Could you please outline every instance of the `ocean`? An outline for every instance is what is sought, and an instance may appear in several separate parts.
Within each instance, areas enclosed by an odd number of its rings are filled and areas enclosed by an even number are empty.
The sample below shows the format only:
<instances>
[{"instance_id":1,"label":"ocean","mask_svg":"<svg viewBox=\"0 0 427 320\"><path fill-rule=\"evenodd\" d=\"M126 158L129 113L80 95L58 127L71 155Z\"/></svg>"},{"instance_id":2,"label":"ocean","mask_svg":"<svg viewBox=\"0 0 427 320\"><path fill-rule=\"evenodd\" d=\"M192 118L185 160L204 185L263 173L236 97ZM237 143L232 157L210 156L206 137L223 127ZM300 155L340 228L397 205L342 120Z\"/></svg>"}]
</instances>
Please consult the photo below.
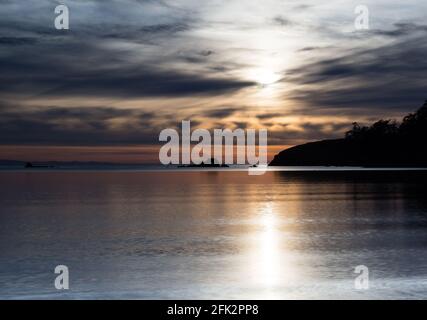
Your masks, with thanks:
<instances>
[{"instance_id":1,"label":"ocean","mask_svg":"<svg viewBox=\"0 0 427 320\"><path fill-rule=\"evenodd\" d=\"M427 297L427 175L425 171L377 170L283 170L278 169L259 176L249 176L246 171L217 170L22 170L0 170L0 299L422 299ZM55 268L60 264L69 269L69 290L55 289ZM354 272L360 266L367 270L368 288L357 287L361 274Z\"/></svg>"}]
</instances>

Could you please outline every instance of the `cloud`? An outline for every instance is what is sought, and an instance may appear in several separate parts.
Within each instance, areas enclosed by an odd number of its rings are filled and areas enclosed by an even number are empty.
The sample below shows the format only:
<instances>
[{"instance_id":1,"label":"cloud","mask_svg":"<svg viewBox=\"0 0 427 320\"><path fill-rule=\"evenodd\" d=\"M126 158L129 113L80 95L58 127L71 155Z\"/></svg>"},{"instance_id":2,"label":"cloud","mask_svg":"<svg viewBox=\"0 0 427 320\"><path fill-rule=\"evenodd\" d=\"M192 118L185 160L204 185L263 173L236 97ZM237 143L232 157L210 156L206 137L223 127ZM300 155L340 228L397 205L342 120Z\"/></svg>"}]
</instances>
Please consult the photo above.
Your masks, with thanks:
<instances>
[{"instance_id":1,"label":"cloud","mask_svg":"<svg viewBox=\"0 0 427 320\"><path fill-rule=\"evenodd\" d=\"M222 94L255 85L253 82L228 79L212 78L214 79L205 78L198 75L184 74L177 72L158 72L151 70L120 70L118 74L111 74L106 71L94 76L89 76L79 79L66 79L56 82L57 79L47 79L48 85L52 85L59 82L59 86L43 94L54 96L84 96L107 97L136 97L159 96L163 97L170 96L209 95Z\"/></svg>"},{"instance_id":2,"label":"cloud","mask_svg":"<svg viewBox=\"0 0 427 320\"><path fill-rule=\"evenodd\" d=\"M53 26L55 4L49 1L30 1L27 6L18 6L11 2L0 2L1 11L5 13L5 18L0 23L0 44L2 51L0 58L0 95L18 95L24 97L34 95L72 97L76 96L95 97L130 97L213 95L235 91L254 84L249 81L220 76L219 72L205 76L200 70L188 68L185 70L176 66L182 58L173 43L177 35L191 30L194 19L189 16L187 11L164 1L144 1L124 0L119 3L115 1L88 1L69 4L72 17L69 31L56 31ZM214 50L196 50L197 57L186 57L186 62L203 64L208 56L212 55ZM37 19L24 19L31 11L38 12ZM26 47L31 44L31 51Z\"/></svg>"},{"instance_id":3,"label":"cloud","mask_svg":"<svg viewBox=\"0 0 427 320\"><path fill-rule=\"evenodd\" d=\"M0 37L0 46L11 46L28 45L32 45L36 43L37 41L37 39L36 38L26 37Z\"/></svg>"},{"instance_id":4,"label":"cloud","mask_svg":"<svg viewBox=\"0 0 427 320\"><path fill-rule=\"evenodd\" d=\"M64 43L41 43L30 50L24 48L20 49L16 47L0 57L0 66L3 71L0 75L0 93L9 94L13 93L25 96L32 95L72 97L76 96L93 97L133 97L170 96L215 95L235 91L255 85L254 82L212 75L208 77L195 71L184 71L173 69L165 70L159 66L162 58L157 58L153 61L139 61L133 62L133 52L118 49L104 48L98 43L89 43L82 41L71 41Z\"/></svg>"},{"instance_id":5,"label":"cloud","mask_svg":"<svg viewBox=\"0 0 427 320\"><path fill-rule=\"evenodd\" d=\"M275 130L269 130L268 134L269 144L274 145L288 145L301 144L310 141L316 141L320 139L331 139L342 138L345 132L351 129L351 123L336 123L332 121L327 121L323 123L302 122L297 125L290 126L289 124L282 124L278 130L275 126Z\"/></svg>"},{"instance_id":6,"label":"cloud","mask_svg":"<svg viewBox=\"0 0 427 320\"><path fill-rule=\"evenodd\" d=\"M153 123L161 117L148 112L132 109L122 109L106 107L72 107L68 108L58 107L45 107L26 109L21 106L13 106L1 104L0 109L1 114L0 123L0 144L7 145L21 144L30 145L104 145L127 144L138 144L142 143L155 144L158 138L158 131Z\"/></svg>"},{"instance_id":7,"label":"cloud","mask_svg":"<svg viewBox=\"0 0 427 320\"><path fill-rule=\"evenodd\" d=\"M324 59L288 71L285 81L298 85L288 97L302 102L310 108L308 112L313 114L320 113L327 114L327 110L341 110L346 112L351 111L355 113L362 111L379 114L386 112L392 109L404 112L412 111L426 99L427 71L427 62L424 57L427 47L423 37L415 37L375 48L364 50L355 50L340 57L329 59Z\"/></svg>"},{"instance_id":8,"label":"cloud","mask_svg":"<svg viewBox=\"0 0 427 320\"><path fill-rule=\"evenodd\" d=\"M239 111L244 110L244 108L238 107L228 107L230 108L225 108L213 110L211 110L204 112L203 116L205 116L211 118L225 118L230 116L234 114Z\"/></svg>"},{"instance_id":9,"label":"cloud","mask_svg":"<svg viewBox=\"0 0 427 320\"><path fill-rule=\"evenodd\" d=\"M293 24L290 20L282 16L277 16L273 18L273 22L278 25L281 26L289 26Z\"/></svg>"},{"instance_id":10,"label":"cloud","mask_svg":"<svg viewBox=\"0 0 427 320\"><path fill-rule=\"evenodd\" d=\"M157 34L161 33L165 33L169 34L179 32L185 31L190 29L189 25L184 23L176 23L174 24L160 24L150 25L144 26L140 28L140 31L144 33L149 33L153 34L153 33Z\"/></svg>"},{"instance_id":11,"label":"cloud","mask_svg":"<svg viewBox=\"0 0 427 320\"><path fill-rule=\"evenodd\" d=\"M215 53L213 50L203 50L200 52L200 56L201 55L206 57L211 55Z\"/></svg>"},{"instance_id":12,"label":"cloud","mask_svg":"<svg viewBox=\"0 0 427 320\"><path fill-rule=\"evenodd\" d=\"M266 113L262 114L258 114L256 117L261 120L266 120L271 119L273 118L282 116L282 114L278 113Z\"/></svg>"},{"instance_id":13,"label":"cloud","mask_svg":"<svg viewBox=\"0 0 427 320\"><path fill-rule=\"evenodd\" d=\"M394 25L395 29L391 30L382 30L378 29L370 31L367 32L374 35L376 35L397 38L403 37L416 34L422 32L420 33L425 33L427 30L427 26L423 25L419 25L414 23L395 23Z\"/></svg>"},{"instance_id":14,"label":"cloud","mask_svg":"<svg viewBox=\"0 0 427 320\"><path fill-rule=\"evenodd\" d=\"M159 126L174 127L182 119L194 115L192 120L215 122L222 127L260 123L272 127L272 143L294 144L314 139L342 136L337 119L343 122L355 118L380 117L384 114L413 111L425 98L427 63L424 58L427 46L424 40L427 28L419 14L426 6L420 3L400 13L399 20L391 19L393 11L401 5L394 1L374 5L373 0L366 2L376 12L382 11L371 21L374 29L364 32L353 32L354 14L342 1L334 0L327 2L306 1L302 4L292 1L268 0L261 2L210 0L202 6L195 0L160 1L150 0L69 1L72 20L68 31L56 31L53 26L55 0L27 0L24 5L11 1L0 1L2 16L0 23L0 100L8 103L0 108L0 139L3 143L36 144L111 144L149 142L155 143ZM258 85L254 70L283 75L283 80L265 89ZM276 124L279 117L291 119L285 124ZM138 103L140 110L121 108ZM168 115L158 105L172 107ZM272 96L262 96L271 90Z\"/></svg>"},{"instance_id":15,"label":"cloud","mask_svg":"<svg viewBox=\"0 0 427 320\"><path fill-rule=\"evenodd\" d=\"M315 47L311 46L309 47L305 47L298 50L300 52L312 51L320 49L319 47Z\"/></svg>"},{"instance_id":16,"label":"cloud","mask_svg":"<svg viewBox=\"0 0 427 320\"><path fill-rule=\"evenodd\" d=\"M193 30L197 19L192 16L190 8L177 5L171 5L166 1L138 1L134 0L112 1L89 1L69 3L71 17L70 30L64 31L55 30L53 26L55 4L50 1L30 1L27 6L16 5L12 2L1 2L0 7L5 16L0 23L0 46L2 50L0 57L0 99L20 99L24 97L54 97L69 98L82 97L131 99L149 97L187 97L226 94L238 91L243 88L253 86L254 82L224 75L224 71L208 69L215 66L206 60L215 53L213 49L205 49L202 43L199 47L187 44L192 38L185 34ZM25 19L32 11L38 13L36 19Z\"/></svg>"}]
</instances>

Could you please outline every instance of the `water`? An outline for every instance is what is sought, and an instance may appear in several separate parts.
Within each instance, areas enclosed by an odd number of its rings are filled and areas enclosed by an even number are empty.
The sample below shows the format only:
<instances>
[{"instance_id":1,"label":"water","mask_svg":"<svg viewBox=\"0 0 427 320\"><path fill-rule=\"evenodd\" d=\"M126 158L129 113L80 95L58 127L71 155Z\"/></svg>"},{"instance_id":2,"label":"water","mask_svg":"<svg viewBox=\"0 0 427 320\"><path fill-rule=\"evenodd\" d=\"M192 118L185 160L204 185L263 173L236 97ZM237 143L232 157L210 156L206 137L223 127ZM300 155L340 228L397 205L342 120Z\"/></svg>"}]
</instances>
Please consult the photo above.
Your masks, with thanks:
<instances>
[{"instance_id":1,"label":"water","mask_svg":"<svg viewBox=\"0 0 427 320\"><path fill-rule=\"evenodd\" d=\"M421 299L427 296L427 174L419 172L291 172L273 171L261 176L248 176L246 172L223 172L55 171L0 171L0 299L110 299L333 299ZM57 291L54 286L54 267L65 264L70 270L70 291ZM356 290L354 267L364 265L369 268L370 290Z\"/></svg>"}]
</instances>

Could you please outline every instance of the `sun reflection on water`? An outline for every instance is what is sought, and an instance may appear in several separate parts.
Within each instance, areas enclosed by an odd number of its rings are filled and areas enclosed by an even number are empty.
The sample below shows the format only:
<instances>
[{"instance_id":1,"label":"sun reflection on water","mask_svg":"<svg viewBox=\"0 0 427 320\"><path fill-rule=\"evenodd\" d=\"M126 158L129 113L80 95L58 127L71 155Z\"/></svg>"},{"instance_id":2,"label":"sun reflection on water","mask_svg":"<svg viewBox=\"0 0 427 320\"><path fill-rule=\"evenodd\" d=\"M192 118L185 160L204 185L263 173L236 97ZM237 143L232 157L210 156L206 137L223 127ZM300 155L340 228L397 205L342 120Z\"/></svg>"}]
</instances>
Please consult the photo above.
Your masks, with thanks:
<instances>
[{"instance_id":1,"label":"sun reflection on water","mask_svg":"<svg viewBox=\"0 0 427 320\"><path fill-rule=\"evenodd\" d=\"M252 284L261 290L264 297L269 299L282 298L286 291L285 288L293 283L297 276L296 268L292 260L292 253L289 248L288 238L289 234L285 228L284 222L273 202L266 202L261 208L256 208L256 217L255 222L256 230L252 236L253 242L251 249L251 255L253 263L250 267L250 279L252 279Z\"/></svg>"},{"instance_id":2,"label":"sun reflection on water","mask_svg":"<svg viewBox=\"0 0 427 320\"><path fill-rule=\"evenodd\" d=\"M280 273L280 257L279 234L277 227L277 218L273 211L272 204L268 203L260 214L259 223L261 229L258 236L258 248L259 252L258 271L258 278L265 286L273 286L277 283Z\"/></svg>"}]
</instances>

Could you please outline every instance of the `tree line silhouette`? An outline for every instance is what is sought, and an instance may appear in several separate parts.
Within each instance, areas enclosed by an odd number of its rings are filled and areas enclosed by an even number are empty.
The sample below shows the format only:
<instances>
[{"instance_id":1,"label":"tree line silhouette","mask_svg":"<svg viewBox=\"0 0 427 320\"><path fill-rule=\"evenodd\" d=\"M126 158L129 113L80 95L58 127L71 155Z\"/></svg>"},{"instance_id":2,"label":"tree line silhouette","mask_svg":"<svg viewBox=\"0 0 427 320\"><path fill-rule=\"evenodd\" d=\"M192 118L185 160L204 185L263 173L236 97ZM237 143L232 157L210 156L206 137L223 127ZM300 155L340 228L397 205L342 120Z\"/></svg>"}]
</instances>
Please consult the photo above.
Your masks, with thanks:
<instances>
[{"instance_id":1,"label":"tree line silhouette","mask_svg":"<svg viewBox=\"0 0 427 320\"><path fill-rule=\"evenodd\" d=\"M357 123L353 123L353 128L345 134L345 138L341 139L319 141L297 146L283 151L276 155L270 164L272 166L352 166L375 167L420 167L427 168L427 150L426 146L427 134L427 100L422 107L417 111L408 115L400 122L393 120L380 120L370 126L362 126Z\"/></svg>"},{"instance_id":2,"label":"tree line silhouette","mask_svg":"<svg viewBox=\"0 0 427 320\"><path fill-rule=\"evenodd\" d=\"M407 115L400 124L395 120L380 120L370 126L360 126L357 122L353 123L353 128L345 134L346 139L360 141L377 141L388 140L396 142L399 140L403 141L407 141L411 143L422 140L427 137L427 100L422 107L417 112Z\"/></svg>"}]
</instances>

